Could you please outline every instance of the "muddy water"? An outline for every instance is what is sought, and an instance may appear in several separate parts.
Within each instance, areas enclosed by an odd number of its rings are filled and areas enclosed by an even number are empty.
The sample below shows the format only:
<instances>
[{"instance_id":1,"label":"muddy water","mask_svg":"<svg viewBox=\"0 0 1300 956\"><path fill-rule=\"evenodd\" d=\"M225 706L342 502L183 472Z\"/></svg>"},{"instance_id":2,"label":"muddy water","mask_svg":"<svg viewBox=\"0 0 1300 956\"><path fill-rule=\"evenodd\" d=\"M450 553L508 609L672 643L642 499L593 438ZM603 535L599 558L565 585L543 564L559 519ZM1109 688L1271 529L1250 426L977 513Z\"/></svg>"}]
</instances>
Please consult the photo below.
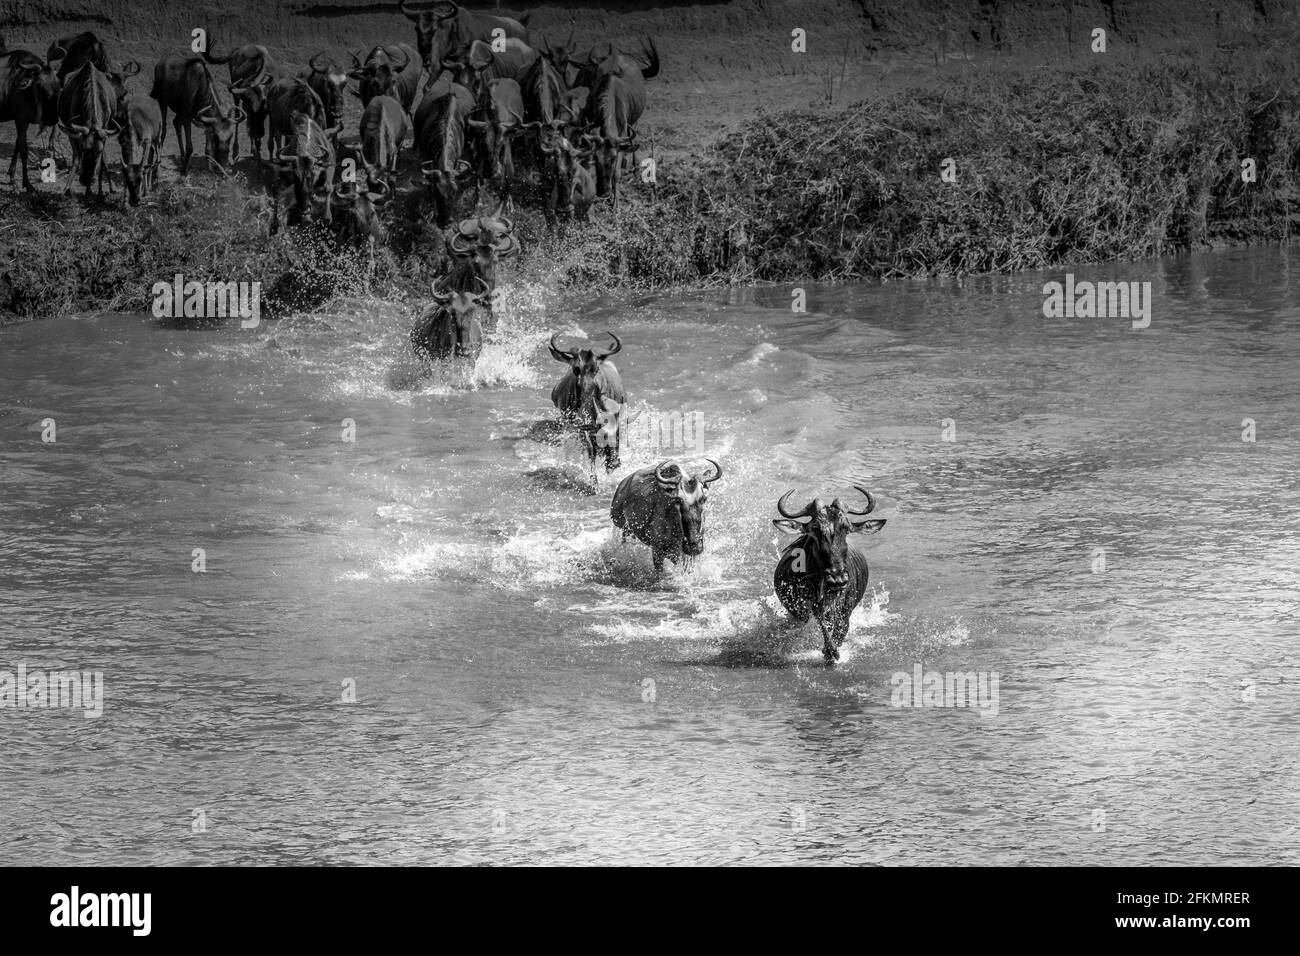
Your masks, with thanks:
<instances>
[{"instance_id":1,"label":"muddy water","mask_svg":"<svg viewBox=\"0 0 1300 956\"><path fill-rule=\"evenodd\" d=\"M1297 863L1296 653L1300 602L1300 282L1296 255L1275 249L1075 272L1077 277L1153 281L1153 323L1139 333L1124 319L1044 319L1041 276L809 289L808 313L792 314L788 288L564 306L545 290L519 288L477 371L415 380L400 352L408 314L377 303L259 328L171 328L146 315L66 318L0 330L0 669L103 671L103 716L87 720L75 709L0 708L1 858L53 863L440 862ZM543 346L551 329L596 335L610 327L624 338L621 373L643 414L702 413L704 452L726 469L708 505L706 554L691 570L656 580L646 550L610 535L607 486L590 491L567 451L528 440L559 369ZM862 541L872 580L838 669L822 667L816 626L792 630L771 595L777 495L847 494L854 479L872 488L887 527ZM997 676L986 707L892 707L897 679L915 669ZM661 457L642 432L623 470ZM43 419L56 420L55 442L41 442Z\"/></svg>"}]
</instances>

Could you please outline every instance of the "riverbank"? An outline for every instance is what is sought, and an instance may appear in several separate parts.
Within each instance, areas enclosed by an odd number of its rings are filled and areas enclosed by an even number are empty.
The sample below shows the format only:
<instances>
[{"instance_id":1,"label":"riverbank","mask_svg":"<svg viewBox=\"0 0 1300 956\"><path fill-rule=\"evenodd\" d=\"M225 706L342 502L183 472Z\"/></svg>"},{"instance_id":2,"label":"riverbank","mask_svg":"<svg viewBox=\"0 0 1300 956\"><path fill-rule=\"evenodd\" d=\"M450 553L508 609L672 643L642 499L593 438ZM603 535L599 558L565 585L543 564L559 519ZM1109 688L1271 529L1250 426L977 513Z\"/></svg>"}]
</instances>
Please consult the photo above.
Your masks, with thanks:
<instances>
[{"instance_id":1,"label":"riverbank","mask_svg":"<svg viewBox=\"0 0 1300 956\"><path fill-rule=\"evenodd\" d=\"M929 73L878 74L874 93L843 72L818 101L811 74L799 81L811 102L768 112L762 106L688 151L680 130L682 116L711 114L717 104L662 108L653 81L644 137L658 163L655 187L639 182L626 189L618 212L597 206L592 224L552 235L533 205L524 203L515 216L524 252L514 268L527 277L586 292L657 289L738 282L861 279L995 272L1160 255L1209 245L1285 241L1296 228L1300 103L1295 31L1237 31L1138 57L1123 49L1064 60L1039 53L940 63ZM197 173L186 183L166 175L153 204L139 209L63 197L48 186L34 196L0 193L0 263L0 311L24 320L71 311L148 308L152 284L182 271L188 278L262 281L264 288L322 258L335 294L418 295L441 264L436 240L418 219L419 185L406 187L390 249L330 251L307 237L268 237L269 203L258 184ZM846 107L845 85L865 97Z\"/></svg>"}]
</instances>

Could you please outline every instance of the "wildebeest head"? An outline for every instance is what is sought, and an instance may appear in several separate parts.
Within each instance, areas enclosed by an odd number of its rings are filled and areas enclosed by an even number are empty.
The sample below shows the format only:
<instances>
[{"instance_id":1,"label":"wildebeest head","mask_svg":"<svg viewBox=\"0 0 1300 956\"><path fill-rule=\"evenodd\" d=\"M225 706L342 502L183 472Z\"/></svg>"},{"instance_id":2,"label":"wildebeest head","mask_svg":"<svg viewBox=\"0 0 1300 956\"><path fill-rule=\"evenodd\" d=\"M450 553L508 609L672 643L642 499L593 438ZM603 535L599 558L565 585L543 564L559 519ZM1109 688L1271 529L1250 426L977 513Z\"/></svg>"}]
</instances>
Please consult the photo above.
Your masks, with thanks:
<instances>
[{"instance_id":1,"label":"wildebeest head","mask_svg":"<svg viewBox=\"0 0 1300 956\"><path fill-rule=\"evenodd\" d=\"M440 62L441 68L450 72L454 82L459 83L477 94L481 88L483 74L494 61L493 49L489 44L476 39L465 51L457 55L444 57Z\"/></svg>"},{"instance_id":2,"label":"wildebeest head","mask_svg":"<svg viewBox=\"0 0 1300 956\"><path fill-rule=\"evenodd\" d=\"M859 520L874 510L875 501L867 489L854 485L856 489L867 498L866 510L854 511L846 508L838 497L828 505L817 497L798 512L787 511L785 502L795 491L787 491L777 502L777 510L784 517L772 520L775 527L801 536L789 547L802 549L807 574L815 575L826 593L839 593L849 584L847 534L878 532L886 523L884 519Z\"/></svg>"},{"instance_id":3,"label":"wildebeest head","mask_svg":"<svg viewBox=\"0 0 1300 956\"><path fill-rule=\"evenodd\" d=\"M270 89L276 79L269 70L261 70L248 78L231 84L230 91L244 113L248 116L258 115L267 107Z\"/></svg>"},{"instance_id":4,"label":"wildebeest head","mask_svg":"<svg viewBox=\"0 0 1300 956\"><path fill-rule=\"evenodd\" d=\"M343 107L342 95L349 78L349 73L334 58L329 58L325 52L317 52L309 62L308 83L321 99L325 110L326 122L328 126L338 125L341 119Z\"/></svg>"},{"instance_id":5,"label":"wildebeest head","mask_svg":"<svg viewBox=\"0 0 1300 956\"><path fill-rule=\"evenodd\" d=\"M437 55L439 61L445 54L445 39L450 27L444 22L455 17L457 11L453 5L436 5L432 8L421 10L407 9L406 0L399 0L399 9L401 13L414 22L417 36L417 49L426 68L433 69L435 40L439 41ZM446 6L451 6L451 11L446 10Z\"/></svg>"},{"instance_id":6,"label":"wildebeest head","mask_svg":"<svg viewBox=\"0 0 1300 956\"><path fill-rule=\"evenodd\" d=\"M238 124L247 118L241 107L231 105L228 111L220 112L210 104L195 115L195 119L204 126L211 162L215 164L223 175L229 175L229 167L234 156L233 149Z\"/></svg>"},{"instance_id":7,"label":"wildebeest head","mask_svg":"<svg viewBox=\"0 0 1300 956\"><path fill-rule=\"evenodd\" d=\"M500 205L490 216L461 220L448 242L448 250L456 257L472 259L477 272L491 286L495 287L495 270L499 260L518 254L520 247L517 239L513 233L513 221L504 215L504 205Z\"/></svg>"},{"instance_id":8,"label":"wildebeest head","mask_svg":"<svg viewBox=\"0 0 1300 956\"><path fill-rule=\"evenodd\" d=\"M479 280L480 291L455 290L447 288L435 282L431 288L435 307L425 313L412 332L412 341L418 350L425 351L437 358L477 358L482 349L483 333L480 319L486 306L487 286Z\"/></svg>"},{"instance_id":9,"label":"wildebeest head","mask_svg":"<svg viewBox=\"0 0 1300 956\"><path fill-rule=\"evenodd\" d=\"M556 344L557 333L553 334L549 343L549 351L553 358L568 365L578 387L579 408L585 412L595 409L602 365L607 359L621 351L621 341L613 332L605 332L613 341L613 346L604 352L590 349L562 350Z\"/></svg>"},{"instance_id":10,"label":"wildebeest head","mask_svg":"<svg viewBox=\"0 0 1300 956\"><path fill-rule=\"evenodd\" d=\"M28 113L24 118L44 126L52 126L57 122L59 93L61 84L54 70L37 56L26 51L19 50L3 53L7 58L9 88L0 92L15 113ZM27 110L19 110L10 98L19 94L26 94L28 105Z\"/></svg>"},{"instance_id":11,"label":"wildebeest head","mask_svg":"<svg viewBox=\"0 0 1300 956\"><path fill-rule=\"evenodd\" d=\"M688 476L676 462L664 461L655 470L656 481L663 503L667 527L662 529L671 537L679 535L681 552L688 556L698 556L704 552L704 518L703 509L708 497L708 486L722 477L723 472L719 463L707 458L715 472L710 478L699 474Z\"/></svg>"},{"instance_id":12,"label":"wildebeest head","mask_svg":"<svg viewBox=\"0 0 1300 956\"><path fill-rule=\"evenodd\" d=\"M400 62L396 61L383 46L376 46L369 52L364 63L359 62L353 53L353 68L346 73L348 77L358 82L358 88L354 93L361 101L363 106L367 105L373 97L384 95L394 95L398 74L409 64L409 53L399 47L394 48L401 54Z\"/></svg>"},{"instance_id":13,"label":"wildebeest head","mask_svg":"<svg viewBox=\"0 0 1300 956\"><path fill-rule=\"evenodd\" d=\"M573 47L574 34L572 29L567 39L561 44L553 44L544 37L539 37L536 47L540 55L546 58L555 68L567 86L574 77L575 70L571 74L570 65L574 58L575 51Z\"/></svg>"},{"instance_id":14,"label":"wildebeest head","mask_svg":"<svg viewBox=\"0 0 1300 956\"><path fill-rule=\"evenodd\" d=\"M595 153L591 148L578 149L560 132L558 127L535 123L529 125L539 127L539 149L550 164L558 186L560 211L571 213L580 219L585 218L586 210L590 205L595 193L594 178L585 165Z\"/></svg>"},{"instance_id":15,"label":"wildebeest head","mask_svg":"<svg viewBox=\"0 0 1300 956\"><path fill-rule=\"evenodd\" d=\"M386 238L386 230L379 218L378 208L391 199L391 190L376 168L366 166L364 176L358 176L354 182L340 182L334 188L334 207L341 211L342 217L338 222L339 230L344 236L359 238L369 237L381 242Z\"/></svg>"}]
</instances>

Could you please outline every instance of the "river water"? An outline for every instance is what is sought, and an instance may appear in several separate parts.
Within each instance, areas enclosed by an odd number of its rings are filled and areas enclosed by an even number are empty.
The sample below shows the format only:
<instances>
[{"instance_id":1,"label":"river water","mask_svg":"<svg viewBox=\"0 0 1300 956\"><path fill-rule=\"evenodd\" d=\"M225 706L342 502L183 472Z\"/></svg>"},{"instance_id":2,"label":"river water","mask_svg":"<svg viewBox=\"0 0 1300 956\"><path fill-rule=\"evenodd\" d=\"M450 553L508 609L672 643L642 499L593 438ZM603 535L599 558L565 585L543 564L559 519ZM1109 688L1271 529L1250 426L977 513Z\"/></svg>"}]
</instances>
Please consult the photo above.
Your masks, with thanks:
<instances>
[{"instance_id":1,"label":"river water","mask_svg":"<svg viewBox=\"0 0 1300 956\"><path fill-rule=\"evenodd\" d=\"M56 708L0 708L0 860L53 863L1184 863L1300 863L1297 748L1300 510L1300 257L1276 248L1073 271L1077 277L1152 281L1153 320L1043 318L1043 284L1062 273L807 289L807 312L793 313L788 287L580 303L519 283L477 369L412 382L401 350L410 311L363 301L318 318L189 329L141 315L64 318L0 329L0 669L102 671L103 716ZM646 547L614 539L607 514L611 487L587 488L569 453L528 439L560 370L543 345L553 330L624 339L618 363L632 401L650 421L676 410L703 418L702 451L725 467L707 506L706 553L693 568L655 579ZM886 528L860 540L872 577L838 668L823 667L816 625L792 630L772 596L777 496L854 498L854 481L872 489ZM996 675L994 707L893 707L897 678L922 670ZM621 472L664 457L642 431Z\"/></svg>"}]
</instances>

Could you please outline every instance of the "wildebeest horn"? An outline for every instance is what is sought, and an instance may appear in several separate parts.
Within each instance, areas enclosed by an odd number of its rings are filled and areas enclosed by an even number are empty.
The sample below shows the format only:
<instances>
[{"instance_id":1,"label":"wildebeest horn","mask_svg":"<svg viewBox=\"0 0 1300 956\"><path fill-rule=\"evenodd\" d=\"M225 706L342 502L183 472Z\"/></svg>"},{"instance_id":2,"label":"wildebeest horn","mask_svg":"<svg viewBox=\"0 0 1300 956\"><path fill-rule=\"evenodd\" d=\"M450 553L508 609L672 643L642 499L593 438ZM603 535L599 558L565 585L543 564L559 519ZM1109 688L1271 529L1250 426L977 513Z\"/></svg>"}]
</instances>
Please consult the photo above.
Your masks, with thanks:
<instances>
[{"instance_id":1,"label":"wildebeest horn","mask_svg":"<svg viewBox=\"0 0 1300 956\"><path fill-rule=\"evenodd\" d=\"M655 475L658 485L665 490L673 490L679 485L682 479L681 469L670 461L666 460L656 467L655 471ZM671 478L665 475L664 470L670 466L676 468L677 472L675 478Z\"/></svg>"},{"instance_id":2,"label":"wildebeest horn","mask_svg":"<svg viewBox=\"0 0 1300 956\"><path fill-rule=\"evenodd\" d=\"M403 62L399 65L394 65L394 69L400 72L408 65L410 60L409 53L399 47L398 50L403 54Z\"/></svg>"},{"instance_id":3,"label":"wildebeest horn","mask_svg":"<svg viewBox=\"0 0 1300 956\"><path fill-rule=\"evenodd\" d=\"M723 474L723 469L717 462L711 459L706 459L714 468L716 473L711 477L708 478L700 477L700 481L707 486L720 479Z\"/></svg>"},{"instance_id":4,"label":"wildebeest horn","mask_svg":"<svg viewBox=\"0 0 1300 956\"><path fill-rule=\"evenodd\" d=\"M264 81L270 80L270 75L267 71L262 71L246 82L234 84L230 87L230 92L233 94L246 91L262 85Z\"/></svg>"},{"instance_id":5,"label":"wildebeest horn","mask_svg":"<svg viewBox=\"0 0 1300 956\"><path fill-rule=\"evenodd\" d=\"M452 237L448 245L454 255L465 256L472 255L476 245L472 241L467 241L464 236L457 234Z\"/></svg>"},{"instance_id":6,"label":"wildebeest horn","mask_svg":"<svg viewBox=\"0 0 1300 956\"><path fill-rule=\"evenodd\" d=\"M853 487L864 495L867 500L867 508L863 511L857 511L845 509L844 514L863 516L872 512L875 507L875 501L871 494L865 489L860 486L854 485Z\"/></svg>"},{"instance_id":7,"label":"wildebeest horn","mask_svg":"<svg viewBox=\"0 0 1300 956\"><path fill-rule=\"evenodd\" d=\"M606 333L614 341L614 347L608 350L603 353L602 357L609 357L621 351L621 342L617 335L607 330Z\"/></svg>"},{"instance_id":8,"label":"wildebeest horn","mask_svg":"<svg viewBox=\"0 0 1300 956\"><path fill-rule=\"evenodd\" d=\"M780 497L777 503L776 507L779 513L784 517L790 519L797 519L809 517L813 504L811 503L800 511L796 512L787 511L784 505L785 501L795 492L793 488Z\"/></svg>"},{"instance_id":9,"label":"wildebeest horn","mask_svg":"<svg viewBox=\"0 0 1300 956\"><path fill-rule=\"evenodd\" d=\"M436 174L437 170L437 165L435 161L431 160L421 162L420 166L421 172L426 176L431 176Z\"/></svg>"},{"instance_id":10,"label":"wildebeest horn","mask_svg":"<svg viewBox=\"0 0 1300 956\"><path fill-rule=\"evenodd\" d=\"M549 349L552 356L559 361L566 362L571 362L574 356L573 352L567 352L558 348L556 344L556 339L559 333L555 332L551 337L549 341Z\"/></svg>"},{"instance_id":11,"label":"wildebeest horn","mask_svg":"<svg viewBox=\"0 0 1300 956\"><path fill-rule=\"evenodd\" d=\"M480 275L476 273L473 278L482 286L482 293L479 295L491 293L492 289L491 285Z\"/></svg>"},{"instance_id":12,"label":"wildebeest horn","mask_svg":"<svg viewBox=\"0 0 1300 956\"><path fill-rule=\"evenodd\" d=\"M309 64L310 69L314 72L320 73L325 72L323 68L317 65L317 60L324 55L324 51L321 51L311 57Z\"/></svg>"},{"instance_id":13,"label":"wildebeest horn","mask_svg":"<svg viewBox=\"0 0 1300 956\"><path fill-rule=\"evenodd\" d=\"M405 0L399 0L399 12L400 12L409 19L415 22L419 22L419 17L418 13L413 13L407 10Z\"/></svg>"},{"instance_id":14,"label":"wildebeest horn","mask_svg":"<svg viewBox=\"0 0 1300 956\"><path fill-rule=\"evenodd\" d=\"M462 236L472 239L477 239L480 227L478 220L473 218L461 220L458 225L458 231Z\"/></svg>"},{"instance_id":15,"label":"wildebeest horn","mask_svg":"<svg viewBox=\"0 0 1300 956\"><path fill-rule=\"evenodd\" d=\"M136 76L141 70L141 66L139 62L134 60L130 60L125 63L120 71L121 76L126 77Z\"/></svg>"},{"instance_id":16,"label":"wildebeest horn","mask_svg":"<svg viewBox=\"0 0 1300 956\"><path fill-rule=\"evenodd\" d=\"M234 106L229 116L230 122L237 123L245 121L247 117L244 111L239 106Z\"/></svg>"},{"instance_id":17,"label":"wildebeest horn","mask_svg":"<svg viewBox=\"0 0 1300 956\"><path fill-rule=\"evenodd\" d=\"M506 208L505 200L503 198L491 215L491 218L500 221L504 226L507 231L513 231L513 221L505 216Z\"/></svg>"},{"instance_id":18,"label":"wildebeest horn","mask_svg":"<svg viewBox=\"0 0 1300 956\"><path fill-rule=\"evenodd\" d=\"M516 237L512 234L508 234L493 242L493 247L499 258L507 258L516 255L520 252L520 245Z\"/></svg>"},{"instance_id":19,"label":"wildebeest horn","mask_svg":"<svg viewBox=\"0 0 1300 956\"><path fill-rule=\"evenodd\" d=\"M363 65L356 52L349 51L349 54L353 62L353 66L354 70L363 70Z\"/></svg>"}]
</instances>

